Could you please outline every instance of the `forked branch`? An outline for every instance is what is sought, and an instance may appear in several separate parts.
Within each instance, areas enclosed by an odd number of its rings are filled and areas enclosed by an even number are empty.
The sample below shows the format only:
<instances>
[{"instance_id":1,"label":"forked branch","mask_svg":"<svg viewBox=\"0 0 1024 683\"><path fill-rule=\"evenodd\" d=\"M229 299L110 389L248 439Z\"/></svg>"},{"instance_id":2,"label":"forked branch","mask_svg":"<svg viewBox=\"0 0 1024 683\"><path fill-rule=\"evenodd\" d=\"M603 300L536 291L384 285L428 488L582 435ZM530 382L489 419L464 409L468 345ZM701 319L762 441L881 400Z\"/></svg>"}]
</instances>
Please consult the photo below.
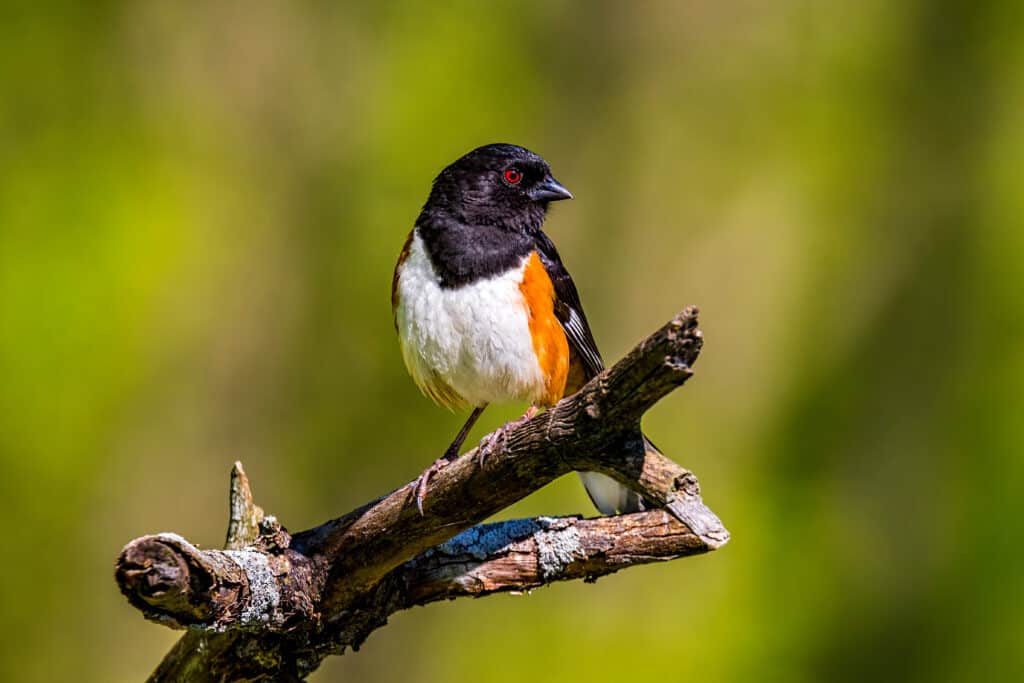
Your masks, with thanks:
<instances>
[{"instance_id":1,"label":"forked branch","mask_svg":"<svg viewBox=\"0 0 1024 683\"><path fill-rule=\"evenodd\" d=\"M728 532L702 502L696 477L645 444L639 430L640 417L657 401L689 378L702 343L696 308L689 308L641 343L622 360L550 410L511 430L498 446L481 459L475 448L433 475L423 515L418 512L412 483L318 527L292 535L256 506L239 463L232 474L230 526L226 550L201 550L175 534L140 537L127 545L118 560L116 574L123 594L148 618L172 626L190 628L153 675L153 681L299 680L316 668L325 656L356 647L395 611L445 598L528 590L558 580L591 579L631 566L715 550L728 540ZM660 509L598 519L540 518L483 525L479 523L556 478L574 470L601 471L635 490Z\"/></svg>"}]
</instances>

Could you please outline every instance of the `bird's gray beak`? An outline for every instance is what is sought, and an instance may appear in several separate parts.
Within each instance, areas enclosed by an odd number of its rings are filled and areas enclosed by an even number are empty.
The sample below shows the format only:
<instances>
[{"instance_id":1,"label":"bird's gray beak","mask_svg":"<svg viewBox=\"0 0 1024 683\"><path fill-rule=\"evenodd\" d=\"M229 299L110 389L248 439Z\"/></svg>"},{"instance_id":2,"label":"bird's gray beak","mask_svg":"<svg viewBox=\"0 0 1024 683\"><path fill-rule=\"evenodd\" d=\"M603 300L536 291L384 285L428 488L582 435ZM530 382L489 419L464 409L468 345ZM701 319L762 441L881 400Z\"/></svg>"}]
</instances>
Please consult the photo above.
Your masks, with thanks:
<instances>
[{"instance_id":1,"label":"bird's gray beak","mask_svg":"<svg viewBox=\"0 0 1024 683\"><path fill-rule=\"evenodd\" d=\"M552 177L549 174L541 183L533 188L529 193L531 198L536 201L555 201L569 199L573 199L572 193Z\"/></svg>"}]
</instances>

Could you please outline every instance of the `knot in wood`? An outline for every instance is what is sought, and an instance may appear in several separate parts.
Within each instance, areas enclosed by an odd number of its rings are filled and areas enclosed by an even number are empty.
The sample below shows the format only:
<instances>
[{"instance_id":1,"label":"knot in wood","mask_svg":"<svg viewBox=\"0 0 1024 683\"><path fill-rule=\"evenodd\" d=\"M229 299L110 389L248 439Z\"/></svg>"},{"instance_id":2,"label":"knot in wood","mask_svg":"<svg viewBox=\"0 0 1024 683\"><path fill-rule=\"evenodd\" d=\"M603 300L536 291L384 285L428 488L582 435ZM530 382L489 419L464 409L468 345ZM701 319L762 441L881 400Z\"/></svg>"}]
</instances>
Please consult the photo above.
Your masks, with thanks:
<instances>
[{"instance_id":1,"label":"knot in wood","mask_svg":"<svg viewBox=\"0 0 1024 683\"><path fill-rule=\"evenodd\" d=\"M699 483L695 475L691 472L685 472L674 479L674 487L675 491L684 493L690 496L700 496L700 490Z\"/></svg>"},{"instance_id":2,"label":"knot in wood","mask_svg":"<svg viewBox=\"0 0 1024 683\"><path fill-rule=\"evenodd\" d=\"M261 549L274 554L279 554L289 548L291 544L291 536L287 530L277 521L276 517L268 515L259 521L259 537L256 545Z\"/></svg>"}]
</instances>

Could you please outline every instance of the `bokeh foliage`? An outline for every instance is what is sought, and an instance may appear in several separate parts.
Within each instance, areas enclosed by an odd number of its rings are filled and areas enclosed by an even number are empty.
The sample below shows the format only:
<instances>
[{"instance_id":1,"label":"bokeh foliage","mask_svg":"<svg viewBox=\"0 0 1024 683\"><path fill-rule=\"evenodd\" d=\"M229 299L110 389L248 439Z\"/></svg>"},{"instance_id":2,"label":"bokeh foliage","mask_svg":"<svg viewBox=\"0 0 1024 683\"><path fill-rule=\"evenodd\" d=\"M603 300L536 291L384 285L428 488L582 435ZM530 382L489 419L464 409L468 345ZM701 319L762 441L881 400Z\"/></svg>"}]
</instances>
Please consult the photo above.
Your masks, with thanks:
<instances>
[{"instance_id":1,"label":"bokeh foliage","mask_svg":"<svg viewBox=\"0 0 1024 683\"><path fill-rule=\"evenodd\" d=\"M406 378L394 338L387 296L393 261L437 169L479 143L511 140L543 153L578 200L554 207L548 227L575 276L604 354L612 360L687 303L701 304L707 344L696 379L651 412L646 428L663 449L700 475L706 498L734 533L731 545L707 557L633 570L590 586L564 585L527 597L462 601L398 615L357 654L331 660L312 680L516 681L645 679L722 681L1013 680L1024 667L1024 524L1020 512L1024 491L1024 191L1024 4L1011 2L466 2L449 3L52 3L0 9L0 492L6 517L0 596L0 681L139 681L177 636L140 618L117 593L110 571L120 545L140 534L172 529L209 546L222 542L229 463L244 460L260 503L295 530L321 522L410 479L439 453L463 418L432 407ZM520 503L509 515L591 512L581 487L568 477ZM489 429L522 408L509 405L482 420Z\"/></svg>"}]
</instances>

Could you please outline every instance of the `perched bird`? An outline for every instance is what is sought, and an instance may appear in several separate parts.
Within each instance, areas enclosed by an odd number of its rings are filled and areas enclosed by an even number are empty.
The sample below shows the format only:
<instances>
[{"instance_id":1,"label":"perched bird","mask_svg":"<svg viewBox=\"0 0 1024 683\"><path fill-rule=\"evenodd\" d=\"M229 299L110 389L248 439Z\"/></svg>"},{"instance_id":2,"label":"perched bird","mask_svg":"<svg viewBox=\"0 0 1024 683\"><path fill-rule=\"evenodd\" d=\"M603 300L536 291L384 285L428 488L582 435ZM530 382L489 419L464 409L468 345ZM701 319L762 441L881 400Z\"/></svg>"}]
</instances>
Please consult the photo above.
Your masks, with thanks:
<instances>
[{"instance_id":1,"label":"perched bird","mask_svg":"<svg viewBox=\"0 0 1024 683\"><path fill-rule=\"evenodd\" d=\"M467 434L490 402L522 401L531 406L520 422L577 390L604 367L573 282L550 238L541 229L551 202L573 198L572 194L555 180L546 161L532 151L510 144L491 144L473 150L449 165L436 177L429 196L399 256L392 281L392 308L405 366L422 392L439 404L452 409L471 406L472 413L443 456L416 482L417 502L421 510L430 474L455 458ZM604 515L643 509L640 496L605 475L588 472L579 474L593 503Z\"/></svg>"}]
</instances>

